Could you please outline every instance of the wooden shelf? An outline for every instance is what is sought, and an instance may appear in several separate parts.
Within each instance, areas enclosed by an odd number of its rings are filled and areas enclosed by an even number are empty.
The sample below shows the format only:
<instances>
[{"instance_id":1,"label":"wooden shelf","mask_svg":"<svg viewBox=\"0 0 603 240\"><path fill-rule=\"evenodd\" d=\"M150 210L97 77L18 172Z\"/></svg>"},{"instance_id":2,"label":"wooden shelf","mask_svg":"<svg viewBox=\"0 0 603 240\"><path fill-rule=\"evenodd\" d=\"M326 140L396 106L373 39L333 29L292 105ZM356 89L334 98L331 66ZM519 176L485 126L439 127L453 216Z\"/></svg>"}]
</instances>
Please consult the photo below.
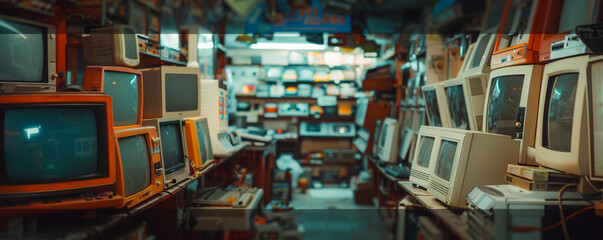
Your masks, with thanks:
<instances>
[{"instance_id":1,"label":"wooden shelf","mask_svg":"<svg viewBox=\"0 0 603 240\"><path fill-rule=\"evenodd\" d=\"M237 100L240 101L253 101L274 102L289 102L293 101L302 102L311 102L315 103L317 100L316 98L308 97L288 96L284 96L279 98L269 97L258 97L251 95L236 95ZM353 97L349 98L342 98L338 96L337 97L338 102L341 101L346 101L344 102L351 101L356 102L356 98Z\"/></svg>"}]
</instances>

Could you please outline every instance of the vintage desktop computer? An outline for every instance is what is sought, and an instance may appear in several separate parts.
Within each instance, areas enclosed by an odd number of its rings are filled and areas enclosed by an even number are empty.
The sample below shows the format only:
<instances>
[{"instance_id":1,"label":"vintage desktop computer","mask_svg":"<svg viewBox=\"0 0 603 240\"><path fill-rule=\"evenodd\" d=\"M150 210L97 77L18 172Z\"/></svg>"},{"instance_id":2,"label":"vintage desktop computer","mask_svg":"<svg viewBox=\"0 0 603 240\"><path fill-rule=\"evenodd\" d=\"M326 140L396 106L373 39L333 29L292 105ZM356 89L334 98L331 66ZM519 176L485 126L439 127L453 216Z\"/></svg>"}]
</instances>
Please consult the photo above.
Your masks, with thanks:
<instances>
[{"instance_id":1,"label":"vintage desktop computer","mask_svg":"<svg viewBox=\"0 0 603 240\"><path fill-rule=\"evenodd\" d=\"M422 87L422 92L425 103L426 112L428 121L430 126L445 127L452 127L448 114L440 114L445 111L441 107L444 102L445 94L443 89L440 83L433 83Z\"/></svg>"},{"instance_id":2,"label":"vintage desktop computer","mask_svg":"<svg viewBox=\"0 0 603 240\"><path fill-rule=\"evenodd\" d=\"M393 118L385 118L382 125L382 130L378 144L377 155L381 161L385 162L394 163L398 163L397 153L398 149L398 144L400 129L397 119Z\"/></svg>"},{"instance_id":3,"label":"vintage desktop computer","mask_svg":"<svg viewBox=\"0 0 603 240\"><path fill-rule=\"evenodd\" d=\"M594 144L599 138L599 129L597 120L600 114L597 94L593 94L594 90L587 90L591 87L599 89L602 66L603 56L583 55L550 62L545 65L542 77L542 82L540 94L535 147L535 157L538 164L543 166L579 176L588 176L594 179L601 179L603 171L601 157L597 158L600 151L598 146ZM589 143L591 139L595 139L593 143ZM593 112L589 112L589 107Z\"/></svg>"},{"instance_id":4,"label":"vintage desktop computer","mask_svg":"<svg viewBox=\"0 0 603 240\"><path fill-rule=\"evenodd\" d=\"M185 119L185 133L187 149L188 156L195 168L196 173L198 173L205 168L208 164L212 163L214 158L213 156L211 139L209 129L208 121L206 117L198 117L194 118L189 118Z\"/></svg>"},{"instance_id":5,"label":"vintage desktop computer","mask_svg":"<svg viewBox=\"0 0 603 240\"><path fill-rule=\"evenodd\" d=\"M440 128L438 133L439 139L435 139L434 147L435 153L433 154L429 164L434 164L433 172L431 172L427 188L428 192L447 205L454 208L464 208L467 194L477 185L498 184L504 183L504 177L507 165L517 163L517 158L520 144L509 136L457 129L448 132L446 128Z\"/></svg>"},{"instance_id":6,"label":"vintage desktop computer","mask_svg":"<svg viewBox=\"0 0 603 240\"><path fill-rule=\"evenodd\" d=\"M419 131L416 148L415 154L412 158L412 165L409 180L410 182L426 189L428 188L429 178L435 166L434 162L430 160L436 156L431 157L438 151L433 151L436 142L439 142L439 133L441 129L437 127L427 126L422 126Z\"/></svg>"},{"instance_id":7,"label":"vintage desktop computer","mask_svg":"<svg viewBox=\"0 0 603 240\"><path fill-rule=\"evenodd\" d=\"M56 92L56 79L58 75L56 72L56 31L54 26L44 24L34 21L4 15L0 15L0 51L4 54L0 60L0 93L41 92Z\"/></svg>"},{"instance_id":8,"label":"vintage desktop computer","mask_svg":"<svg viewBox=\"0 0 603 240\"><path fill-rule=\"evenodd\" d=\"M117 66L134 67L138 66L140 61L137 34L132 27L125 25L118 25L116 26L104 27L91 29L89 34L82 34L82 40L84 52L84 60L90 64L110 66Z\"/></svg>"},{"instance_id":9,"label":"vintage desktop computer","mask_svg":"<svg viewBox=\"0 0 603 240\"><path fill-rule=\"evenodd\" d=\"M41 94L13 95L0 95L0 118L2 135L0 153L1 159L0 166L0 214L23 214L119 207L123 202L123 196L117 194L115 190L116 175L115 144L111 101L111 97L101 94L61 93L45 93Z\"/></svg>"},{"instance_id":10,"label":"vintage desktop computer","mask_svg":"<svg viewBox=\"0 0 603 240\"><path fill-rule=\"evenodd\" d=\"M506 4L496 39L491 61L491 68L494 69L509 66L523 64L531 64L539 62L539 52L543 39L550 33L556 32L559 15L562 7L559 0L554 1L548 0L508 0Z\"/></svg>"},{"instance_id":11,"label":"vintage desktop computer","mask_svg":"<svg viewBox=\"0 0 603 240\"><path fill-rule=\"evenodd\" d=\"M161 166L162 164L164 175L164 189L168 189L189 178L189 176L195 174L190 172L190 167L189 159L187 156L187 150L184 127L185 123L182 118L161 118L159 119L147 119L143 121L143 126L152 126L156 128L160 138Z\"/></svg>"},{"instance_id":12,"label":"vintage desktop computer","mask_svg":"<svg viewBox=\"0 0 603 240\"><path fill-rule=\"evenodd\" d=\"M577 35L575 30L577 26L601 22L603 17L600 13L601 5L601 0L595 0L573 1L563 0L556 3L561 6L561 11L559 17L556 31L550 32L558 34L547 34L540 44L539 59L542 63L550 60L577 55L589 52L590 51Z\"/></svg>"},{"instance_id":13,"label":"vintage desktop computer","mask_svg":"<svg viewBox=\"0 0 603 240\"><path fill-rule=\"evenodd\" d=\"M199 102L201 95L200 72L199 68L193 68L173 66L163 66L154 68L140 69L143 75L143 119L150 119L155 118L194 117L199 116L201 112L201 108Z\"/></svg>"},{"instance_id":14,"label":"vintage desktop computer","mask_svg":"<svg viewBox=\"0 0 603 240\"><path fill-rule=\"evenodd\" d=\"M213 155L217 157L225 157L229 156L248 144L234 140L238 138L230 137L237 134L228 130L228 121L229 117L228 112L228 94L227 87L222 81L210 79L205 79L201 81L201 96L200 100L201 110L201 115L208 118L207 119L211 138Z\"/></svg>"},{"instance_id":15,"label":"vintage desktop computer","mask_svg":"<svg viewBox=\"0 0 603 240\"><path fill-rule=\"evenodd\" d=\"M278 106L278 115L281 116L291 116L300 117L309 116L309 104L307 103L279 103Z\"/></svg>"},{"instance_id":16,"label":"vintage desktop computer","mask_svg":"<svg viewBox=\"0 0 603 240\"><path fill-rule=\"evenodd\" d=\"M485 102L484 110L483 128L484 132L508 135L521 142L519 164L536 165L534 153L534 148L538 111L538 105L541 87L543 65L535 64L533 65L526 65L512 66L494 70L491 72Z\"/></svg>"},{"instance_id":17,"label":"vintage desktop computer","mask_svg":"<svg viewBox=\"0 0 603 240\"><path fill-rule=\"evenodd\" d=\"M324 122L308 122L304 121L299 123L299 136L306 137L323 137L327 136L329 131L328 126L330 124L328 124Z\"/></svg>"},{"instance_id":18,"label":"vintage desktop computer","mask_svg":"<svg viewBox=\"0 0 603 240\"><path fill-rule=\"evenodd\" d=\"M85 71L82 86L91 91L100 91L112 97L113 103L113 107L114 129L116 130L134 127L138 127L142 126L143 104L143 81L141 72L130 68L110 66L88 66Z\"/></svg>"},{"instance_id":19,"label":"vintage desktop computer","mask_svg":"<svg viewBox=\"0 0 603 240\"><path fill-rule=\"evenodd\" d=\"M155 127L138 127L115 131L116 145L116 168L117 172L116 187L117 194L124 197L122 207L131 208L159 193L164 190L164 169L161 162L160 139Z\"/></svg>"}]
</instances>

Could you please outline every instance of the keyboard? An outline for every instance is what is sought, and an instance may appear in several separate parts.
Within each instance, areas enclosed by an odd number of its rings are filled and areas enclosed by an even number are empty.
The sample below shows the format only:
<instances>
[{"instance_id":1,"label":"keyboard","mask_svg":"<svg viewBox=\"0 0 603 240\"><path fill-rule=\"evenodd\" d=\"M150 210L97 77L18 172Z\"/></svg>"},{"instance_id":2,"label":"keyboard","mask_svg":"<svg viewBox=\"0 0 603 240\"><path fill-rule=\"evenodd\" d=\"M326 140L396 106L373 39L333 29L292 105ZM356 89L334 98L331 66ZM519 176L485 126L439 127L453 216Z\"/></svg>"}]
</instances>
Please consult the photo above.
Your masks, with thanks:
<instances>
[{"instance_id":1,"label":"keyboard","mask_svg":"<svg viewBox=\"0 0 603 240\"><path fill-rule=\"evenodd\" d=\"M231 206L237 199L240 195L241 193L237 191L232 191L221 189L216 189L218 190L207 192L209 193L202 194L202 196L194 200L195 203L200 204L218 205L223 206Z\"/></svg>"},{"instance_id":2,"label":"keyboard","mask_svg":"<svg viewBox=\"0 0 603 240\"><path fill-rule=\"evenodd\" d=\"M393 176L397 178L408 178L410 174L410 168L405 167L396 165L394 166L388 166L384 168L385 172L388 174Z\"/></svg>"}]
</instances>

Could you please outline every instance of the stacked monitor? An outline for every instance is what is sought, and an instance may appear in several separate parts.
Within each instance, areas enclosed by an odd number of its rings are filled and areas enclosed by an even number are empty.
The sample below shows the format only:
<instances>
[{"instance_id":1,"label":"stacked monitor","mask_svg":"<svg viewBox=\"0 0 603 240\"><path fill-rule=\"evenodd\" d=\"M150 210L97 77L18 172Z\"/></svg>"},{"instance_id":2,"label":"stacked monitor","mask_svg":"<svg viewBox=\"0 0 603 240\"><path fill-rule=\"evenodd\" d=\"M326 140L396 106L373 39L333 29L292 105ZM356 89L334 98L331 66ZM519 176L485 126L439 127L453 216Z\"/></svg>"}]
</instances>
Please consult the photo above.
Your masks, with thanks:
<instances>
[{"instance_id":1,"label":"stacked monitor","mask_svg":"<svg viewBox=\"0 0 603 240\"><path fill-rule=\"evenodd\" d=\"M188 155L197 173L198 173L206 166L213 161L214 158L213 155L208 122L206 117L198 117L194 118L190 118L185 120L185 132L187 149Z\"/></svg>"},{"instance_id":2,"label":"stacked monitor","mask_svg":"<svg viewBox=\"0 0 603 240\"><path fill-rule=\"evenodd\" d=\"M116 193L124 197L122 207L130 208L162 191L164 187L163 169L161 163L160 142L157 131L155 127L140 127L118 130L114 133L117 142L116 147L117 168Z\"/></svg>"},{"instance_id":3,"label":"stacked monitor","mask_svg":"<svg viewBox=\"0 0 603 240\"><path fill-rule=\"evenodd\" d=\"M55 27L37 22L3 15L0 15L0 50L3 56L0 59L0 93L25 92L56 92L56 52Z\"/></svg>"},{"instance_id":4,"label":"stacked monitor","mask_svg":"<svg viewBox=\"0 0 603 240\"><path fill-rule=\"evenodd\" d=\"M81 38L84 46L84 57L86 61L91 64L106 65L117 65L121 66L134 67L138 66L140 61L137 34L133 28L125 25L119 25L92 29L90 34Z\"/></svg>"},{"instance_id":5,"label":"stacked monitor","mask_svg":"<svg viewBox=\"0 0 603 240\"><path fill-rule=\"evenodd\" d=\"M144 87L143 96L143 119L182 117L180 118L200 116L201 112L199 101L201 95L200 72L199 68L194 68L170 66L160 66L162 67L142 69Z\"/></svg>"},{"instance_id":6,"label":"stacked monitor","mask_svg":"<svg viewBox=\"0 0 603 240\"><path fill-rule=\"evenodd\" d=\"M601 172L601 159L591 158L597 151L598 145L591 143L593 149L589 150L589 145L583 141L591 135L594 139L598 139L598 123L594 121L598 107L594 105L597 98L593 91L589 90L591 94L587 97L587 85L597 88L599 80L595 77L600 76L603 57L584 55L555 61L545 65L543 73L539 104L537 129L536 134L535 157L538 164L572 174L584 176L592 175L596 178ZM594 112L590 113L588 109L590 103ZM590 128L589 122L594 128ZM592 115L590 120L588 114Z\"/></svg>"},{"instance_id":7,"label":"stacked monitor","mask_svg":"<svg viewBox=\"0 0 603 240\"><path fill-rule=\"evenodd\" d=\"M143 121L143 126L152 126L156 128L159 133L161 144L160 143L161 160L163 168L164 178L164 188L167 189L188 178L190 173L189 170L189 160L187 156L187 150L184 127L184 122L182 118L158 118L156 119L147 119Z\"/></svg>"},{"instance_id":8,"label":"stacked monitor","mask_svg":"<svg viewBox=\"0 0 603 240\"><path fill-rule=\"evenodd\" d=\"M14 210L21 214L30 211L37 212L118 207L124 198L115 194L114 185L116 177L115 167L115 140L113 136L113 123L111 97L98 94L62 94L49 93L45 94L13 95L0 95L0 118L2 134L0 141L0 153L2 161L0 163L0 199L2 203L1 212ZM61 198L61 201L48 201L48 198Z\"/></svg>"},{"instance_id":9,"label":"stacked monitor","mask_svg":"<svg viewBox=\"0 0 603 240\"><path fill-rule=\"evenodd\" d=\"M442 130L438 127L424 126L420 129L417 141L416 149L416 153L412 158L412 166L410 174L409 181L413 183L426 189L429 182L429 178L435 167L434 162L430 159L435 158L434 154L437 154L437 151L433 151L435 142L439 142L439 132Z\"/></svg>"},{"instance_id":10,"label":"stacked monitor","mask_svg":"<svg viewBox=\"0 0 603 240\"><path fill-rule=\"evenodd\" d=\"M425 105L427 116L428 121L430 126L447 127L451 127L451 123L448 114L441 114L444 113L442 106L444 102L445 94L442 87L440 83L436 83L432 84L426 85L422 87L423 97L425 101Z\"/></svg>"},{"instance_id":11,"label":"stacked monitor","mask_svg":"<svg viewBox=\"0 0 603 240\"><path fill-rule=\"evenodd\" d=\"M483 128L485 132L507 135L521 142L519 161L520 164L536 165L534 154L534 147L538 112L538 104L540 93L543 65L526 65L514 66L493 70L490 75L484 110Z\"/></svg>"}]
</instances>

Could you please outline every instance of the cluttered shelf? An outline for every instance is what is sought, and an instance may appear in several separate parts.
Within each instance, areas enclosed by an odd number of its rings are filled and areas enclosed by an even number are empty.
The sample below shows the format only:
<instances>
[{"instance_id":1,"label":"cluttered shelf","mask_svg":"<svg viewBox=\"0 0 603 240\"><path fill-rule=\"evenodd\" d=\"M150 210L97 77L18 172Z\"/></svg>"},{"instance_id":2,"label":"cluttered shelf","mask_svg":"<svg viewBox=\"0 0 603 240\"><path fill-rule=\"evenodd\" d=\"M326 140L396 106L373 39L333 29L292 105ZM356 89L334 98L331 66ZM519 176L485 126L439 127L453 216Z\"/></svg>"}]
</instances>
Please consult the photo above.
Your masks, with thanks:
<instances>
[{"instance_id":1,"label":"cluttered shelf","mask_svg":"<svg viewBox=\"0 0 603 240\"><path fill-rule=\"evenodd\" d=\"M293 102L291 101L300 102L306 102L315 103L317 102L317 98L308 97L290 96L284 96L279 98L271 97L259 97L251 95L245 95L239 94L235 96L238 101L250 101L273 102ZM356 100L354 97L344 98L337 96L337 101L340 101L351 102L355 104Z\"/></svg>"},{"instance_id":2,"label":"cluttered shelf","mask_svg":"<svg viewBox=\"0 0 603 240\"><path fill-rule=\"evenodd\" d=\"M399 181L398 185L402 187L408 194L417 200L435 216L457 239L472 239L469 233L468 216L463 213L457 213L453 211L446 205L439 201L435 196L423 189L413 186L411 182L407 181Z\"/></svg>"}]
</instances>

